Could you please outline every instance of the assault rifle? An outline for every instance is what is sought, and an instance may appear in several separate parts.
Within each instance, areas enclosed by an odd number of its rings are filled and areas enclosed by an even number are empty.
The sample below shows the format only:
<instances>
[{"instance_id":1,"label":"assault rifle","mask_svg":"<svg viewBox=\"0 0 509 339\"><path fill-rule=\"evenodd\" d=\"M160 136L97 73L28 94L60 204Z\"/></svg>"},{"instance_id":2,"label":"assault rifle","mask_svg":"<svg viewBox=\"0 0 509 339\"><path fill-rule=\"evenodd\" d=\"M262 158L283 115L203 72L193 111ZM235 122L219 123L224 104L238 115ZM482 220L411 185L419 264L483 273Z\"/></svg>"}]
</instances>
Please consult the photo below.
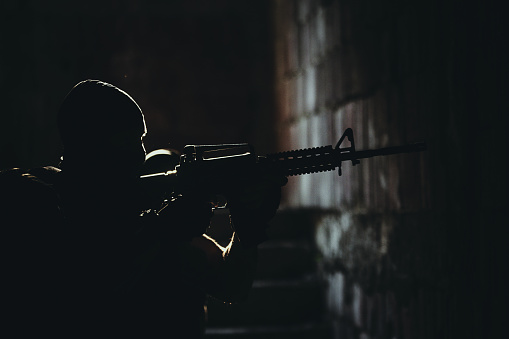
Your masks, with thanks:
<instances>
[{"instance_id":1,"label":"assault rifle","mask_svg":"<svg viewBox=\"0 0 509 339\"><path fill-rule=\"evenodd\" d=\"M180 163L173 169L163 172L140 176L145 187L151 187L152 191L158 191L173 194L184 194L190 191L196 191L208 194L227 197L229 192L233 191L249 178L256 171L275 171L285 177L334 170L338 167L338 175L342 175L341 166L343 161L350 161L354 166L360 163L360 159L395 154L425 151L426 147L424 142L392 147L356 151L352 128L347 128L335 147L331 145L313 148L294 150L261 156L256 155L252 146L248 144L189 145L185 147L180 159ZM341 147L346 138L349 142L349 146Z\"/></svg>"}]
</instances>

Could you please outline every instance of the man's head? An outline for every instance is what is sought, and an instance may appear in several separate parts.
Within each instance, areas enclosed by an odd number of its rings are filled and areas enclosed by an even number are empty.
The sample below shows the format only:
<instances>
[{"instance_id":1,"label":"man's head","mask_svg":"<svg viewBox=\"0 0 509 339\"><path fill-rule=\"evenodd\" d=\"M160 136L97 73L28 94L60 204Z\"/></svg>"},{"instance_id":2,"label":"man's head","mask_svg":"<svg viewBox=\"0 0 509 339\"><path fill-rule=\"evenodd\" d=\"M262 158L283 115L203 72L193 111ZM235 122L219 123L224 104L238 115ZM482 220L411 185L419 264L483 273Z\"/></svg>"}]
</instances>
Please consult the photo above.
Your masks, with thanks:
<instances>
[{"instance_id":1,"label":"man's head","mask_svg":"<svg viewBox=\"0 0 509 339\"><path fill-rule=\"evenodd\" d=\"M134 100L125 92L110 84L95 80L86 80L79 83L68 93L58 113L58 126L64 148L64 166L76 168L96 166L105 171L125 170L130 172L143 164L145 154L142 139L146 132L145 121L141 110Z\"/></svg>"}]
</instances>

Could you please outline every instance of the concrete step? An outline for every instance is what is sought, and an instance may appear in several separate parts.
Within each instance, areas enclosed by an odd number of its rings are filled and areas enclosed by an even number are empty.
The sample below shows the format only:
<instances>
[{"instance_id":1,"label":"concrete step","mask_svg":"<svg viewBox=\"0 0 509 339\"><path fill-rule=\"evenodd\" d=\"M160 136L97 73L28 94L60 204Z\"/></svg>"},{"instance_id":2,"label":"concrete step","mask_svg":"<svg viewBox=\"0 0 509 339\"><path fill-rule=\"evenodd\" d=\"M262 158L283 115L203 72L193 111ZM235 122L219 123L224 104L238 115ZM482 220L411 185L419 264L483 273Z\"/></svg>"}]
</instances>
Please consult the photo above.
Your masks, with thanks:
<instances>
[{"instance_id":1,"label":"concrete step","mask_svg":"<svg viewBox=\"0 0 509 339\"><path fill-rule=\"evenodd\" d=\"M233 327L211 328L206 329L205 336L206 339L332 339L331 328L327 323L321 322L309 322L297 325L285 326L249 327Z\"/></svg>"},{"instance_id":2,"label":"concrete step","mask_svg":"<svg viewBox=\"0 0 509 339\"><path fill-rule=\"evenodd\" d=\"M315 253L308 241L302 240L295 240L291 241L269 241L260 245L258 253L258 262L256 278L261 280L272 279L294 279L303 277L312 274L316 271L316 266Z\"/></svg>"},{"instance_id":3,"label":"concrete step","mask_svg":"<svg viewBox=\"0 0 509 339\"><path fill-rule=\"evenodd\" d=\"M208 328L227 327L237 327L291 325L307 322L320 320L324 313L324 282L313 276L294 280L258 280L254 282L253 287L246 302L235 304L226 304L211 297L208 302L208 320L207 324Z\"/></svg>"},{"instance_id":4,"label":"concrete step","mask_svg":"<svg viewBox=\"0 0 509 339\"><path fill-rule=\"evenodd\" d=\"M206 337L219 339L236 338L240 339L303 338L330 339L330 327L322 321L325 314L324 282L316 276L315 250L311 243L314 221L317 214L311 210L280 210L272 221L268 232L269 240L259 246L258 263L255 283L246 302L235 304L226 304L211 297L208 301L208 317ZM217 239L223 239L226 245L232 231L223 225L227 219L226 213L217 213L215 220L215 227L211 227L208 233Z\"/></svg>"}]
</instances>

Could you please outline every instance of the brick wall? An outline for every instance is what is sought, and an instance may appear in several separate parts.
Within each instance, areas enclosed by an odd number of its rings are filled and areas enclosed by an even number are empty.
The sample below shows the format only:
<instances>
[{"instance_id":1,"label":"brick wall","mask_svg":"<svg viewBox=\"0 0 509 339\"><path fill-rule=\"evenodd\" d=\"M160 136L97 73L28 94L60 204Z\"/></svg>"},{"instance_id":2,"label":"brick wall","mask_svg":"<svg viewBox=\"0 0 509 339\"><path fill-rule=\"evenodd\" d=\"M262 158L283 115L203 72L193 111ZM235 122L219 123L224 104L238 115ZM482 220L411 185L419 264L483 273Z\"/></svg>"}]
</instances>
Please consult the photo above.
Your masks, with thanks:
<instances>
[{"instance_id":1,"label":"brick wall","mask_svg":"<svg viewBox=\"0 0 509 339\"><path fill-rule=\"evenodd\" d=\"M315 223L315 241L321 256L322 273L328 282L327 302L337 338L430 338L483 337L505 331L502 320L508 308L499 300L507 300L507 293L500 280L508 269L503 259L507 252L500 239L506 237L507 219L500 206L507 203L507 193L498 186L507 184L505 133L507 105L502 94L507 87L502 18L494 5L475 3L400 1L299 0L274 2L278 125L281 150L335 144L346 127L353 128L357 149L381 147L423 140L428 142L428 152L362 160L356 168L345 162L341 178L330 172L291 178L285 193L284 208L321 210L321 216ZM471 157L475 154L481 156L483 164Z\"/></svg>"}]
</instances>

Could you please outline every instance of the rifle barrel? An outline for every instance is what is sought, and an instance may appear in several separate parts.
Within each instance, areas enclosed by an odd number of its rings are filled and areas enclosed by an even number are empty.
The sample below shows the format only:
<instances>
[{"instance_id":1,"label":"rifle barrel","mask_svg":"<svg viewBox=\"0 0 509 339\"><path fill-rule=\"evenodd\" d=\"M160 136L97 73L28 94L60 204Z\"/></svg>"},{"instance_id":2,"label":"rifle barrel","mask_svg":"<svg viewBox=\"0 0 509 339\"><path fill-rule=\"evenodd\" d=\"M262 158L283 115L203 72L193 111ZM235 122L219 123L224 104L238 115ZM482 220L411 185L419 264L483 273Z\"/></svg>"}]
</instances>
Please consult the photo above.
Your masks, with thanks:
<instances>
[{"instance_id":1,"label":"rifle barrel","mask_svg":"<svg viewBox=\"0 0 509 339\"><path fill-rule=\"evenodd\" d=\"M409 144L405 145L388 147L376 149L371 149L352 152L346 152L341 154L339 158L340 161L354 160L374 157L377 156L382 156L395 154L406 153L420 152L426 150L426 146L425 142L419 142L417 143Z\"/></svg>"}]
</instances>

